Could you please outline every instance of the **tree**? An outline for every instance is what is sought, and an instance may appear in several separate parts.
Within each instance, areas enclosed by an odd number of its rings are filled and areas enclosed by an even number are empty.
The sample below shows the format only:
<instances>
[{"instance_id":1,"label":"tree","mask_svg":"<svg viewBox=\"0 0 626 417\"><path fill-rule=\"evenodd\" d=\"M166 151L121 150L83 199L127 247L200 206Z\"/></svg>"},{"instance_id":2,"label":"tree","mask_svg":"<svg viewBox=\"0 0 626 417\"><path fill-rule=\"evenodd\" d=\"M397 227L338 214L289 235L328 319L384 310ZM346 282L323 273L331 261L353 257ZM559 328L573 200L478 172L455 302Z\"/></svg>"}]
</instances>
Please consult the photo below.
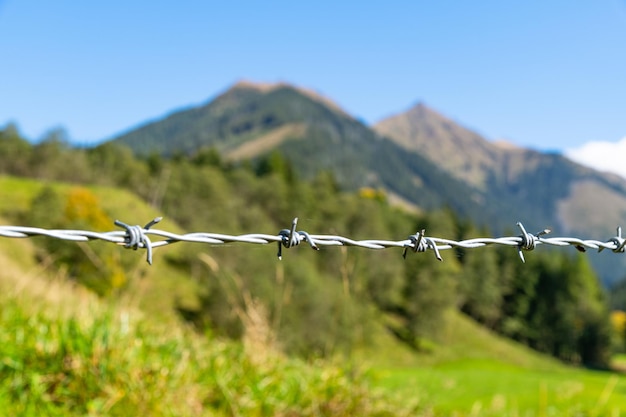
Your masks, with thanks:
<instances>
[{"instance_id":1,"label":"tree","mask_svg":"<svg viewBox=\"0 0 626 417\"><path fill-rule=\"evenodd\" d=\"M199 166L207 165L217 167L222 167L223 165L221 156L219 152L213 147L204 147L200 149L192 156L191 161L195 164Z\"/></svg>"},{"instance_id":2,"label":"tree","mask_svg":"<svg viewBox=\"0 0 626 417\"><path fill-rule=\"evenodd\" d=\"M536 296L536 287L538 279L538 275L534 269L532 261L522 266L515 248L505 247L497 247L496 251L500 280L502 287L503 295L500 320L496 325L496 330L505 335L524 344L529 344L532 331L527 322L528 317L531 313L532 303ZM532 254L534 260L536 254Z\"/></svg>"},{"instance_id":3,"label":"tree","mask_svg":"<svg viewBox=\"0 0 626 417\"><path fill-rule=\"evenodd\" d=\"M108 142L92 148L88 149L84 151L86 155L92 176L92 182L99 184L112 185L129 188L135 191L141 196L147 199L150 198L150 193L156 185L153 183L161 179L156 173L149 170L154 167L150 162L146 163L135 158L130 149L110 142Z\"/></svg>"},{"instance_id":4,"label":"tree","mask_svg":"<svg viewBox=\"0 0 626 417\"><path fill-rule=\"evenodd\" d=\"M574 280L574 290L576 314L585 321L578 336L578 350L581 362L589 366L606 367L610 361L611 337L610 317L607 302L607 298L587 258L581 254L577 254L574 260L570 263L568 273Z\"/></svg>"},{"instance_id":5,"label":"tree","mask_svg":"<svg viewBox=\"0 0 626 417\"><path fill-rule=\"evenodd\" d=\"M609 301L611 309L616 310L626 311L626 276L612 286L609 291Z\"/></svg>"},{"instance_id":6,"label":"tree","mask_svg":"<svg viewBox=\"0 0 626 417\"><path fill-rule=\"evenodd\" d=\"M20 136L17 126L13 124L9 124L2 130L0 130L0 173L16 175L28 175L30 168L28 162L32 149L32 145Z\"/></svg>"},{"instance_id":7,"label":"tree","mask_svg":"<svg viewBox=\"0 0 626 417\"><path fill-rule=\"evenodd\" d=\"M29 159L30 170L29 175L42 180L58 180L68 182L81 183L88 182L91 178L91 171L84 151L71 148L67 139L67 135L63 129L55 129L50 131L46 134L41 142L34 146Z\"/></svg>"},{"instance_id":8,"label":"tree","mask_svg":"<svg viewBox=\"0 0 626 417\"><path fill-rule=\"evenodd\" d=\"M82 242L69 242L57 239L46 239L41 243L44 250L39 252L39 258L49 257L56 263L61 271L65 271L68 278L78 281L101 295L106 295L121 289L126 285L126 277L121 261L118 249L103 242L96 242L89 244ZM31 204L31 208L24 218L26 222L48 228L99 230L107 230L113 222L101 208L97 199L88 189L78 187L72 188L66 192L60 192L52 187L46 186L36 195Z\"/></svg>"},{"instance_id":9,"label":"tree","mask_svg":"<svg viewBox=\"0 0 626 417\"><path fill-rule=\"evenodd\" d=\"M467 314L479 322L491 327L500 319L502 311L503 295L503 287L498 271L496 254L492 247L479 250L471 250L465 251L462 260L462 272L459 276L459 307L461 311Z\"/></svg>"},{"instance_id":10,"label":"tree","mask_svg":"<svg viewBox=\"0 0 626 417\"><path fill-rule=\"evenodd\" d=\"M596 366L606 366L611 343L607 308L603 293L586 257L581 254L571 257L562 252L550 251L529 256L523 268L508 270L512 275L506 278L509 284L505 294L503 306L503 317L498 327L501 332L525 343L537 350L548 353L564 361Z\"/></svg>"},{"instance_id":11,"label":"tree","mask_svg":"<svg viewBox=\"0 0 626 417\"><path fill-rule=\"evenodd\" d=\"M435 336L442 327L445 312L454 306L457 298L456 285L460 271L460 265L454 257L448 257L445 262L439 262L430 250L429 253L420 253L408 256L405 262L405 268L403 293L403 300L399 310L405 319L405 327L395 333L415 348L420 349L422 339ZM455 227L453 218L448 211L442 210L431 214L422 218L417 228L426 227L434 234L445 236L453 236Z\"/></svg>"},{"instance_id":12,"label":"tree","mask_svg":"<svg viewBox=\"0 0 626 417\"><path fill-rule=\"evenodd\" d=\"M257 169L257 175L263 176L275 174L288 183L295 182L296 178L295 170L289 161L278 150L274 150L268 155L264 157L259 161Z\"/></svg>"}]
</instances>

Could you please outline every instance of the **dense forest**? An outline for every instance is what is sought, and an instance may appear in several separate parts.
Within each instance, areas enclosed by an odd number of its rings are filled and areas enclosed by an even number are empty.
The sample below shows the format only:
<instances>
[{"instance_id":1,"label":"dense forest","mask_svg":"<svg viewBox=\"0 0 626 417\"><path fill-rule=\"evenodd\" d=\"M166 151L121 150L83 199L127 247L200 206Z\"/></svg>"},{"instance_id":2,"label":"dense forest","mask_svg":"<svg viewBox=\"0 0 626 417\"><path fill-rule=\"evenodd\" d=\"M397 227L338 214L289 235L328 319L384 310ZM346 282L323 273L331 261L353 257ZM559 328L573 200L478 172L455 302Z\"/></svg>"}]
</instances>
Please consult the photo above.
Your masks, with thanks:
<instances>
[{"instance_id":1,"label":"dense forest","mask_svg":"<svg viewBox=\"0 0 626 417\"><path fill-rule=\"evenodd\" d=\"M435 342L444 312L455 308L490 329L567 362L606 367L614 343L609 320L609 302L584 254L566 250L538 250L526 256L527 263L521 264L515 248L505 247L446 251L443 263L430 254L409 254L403 259L401 250L374 251L356 248L330 247L314 252L305 247L284 249L283 261L276 260L274 248L233 245L223 248L188 245L182 250L158 253L155 268L162 262L184 272L197 281L197 302L193 308L180 305L177 312L199 330L238 339L243 336L250 311L256 311L271 328L276 345L286 353L309 357L341 355L369 343L371 323L382 321L389 332L417 351L426 351ZM0 130L0 174L82 185L105 185L127 189L142 198L186 231L207 231L232 234L255 233L274 233L289 226L293 217L299 217L301 230L322 234L338 234L357 239L402 239L422 228L429 234L457 240L492 234L446 208L412 214L390 205L383 191L365 188L353 193L340 189L331 171L320 172L311 180L301 180L286 158L277 151L255 162L226 162L215 149L205 148L190 156L176 155L166 158L155 154L139 157L123 146L109 143L86 149L71 147L63 139L63 132L53 132L37 145L26 141L12 125ZM56 267L65 269L69 278L87 286L102 297L117 297L133 277L127 276L129 258L119 255L119 249L109 245L80 245L51 239L40 239L40 262L53 261ZM11 212L9 220L23 225L53 228L113 229L112 221L87 188L76 187L64 192L45 186L33 199L29 210ZM151 219L130 219L139 224Z\"/></svg>"}]
</instances>

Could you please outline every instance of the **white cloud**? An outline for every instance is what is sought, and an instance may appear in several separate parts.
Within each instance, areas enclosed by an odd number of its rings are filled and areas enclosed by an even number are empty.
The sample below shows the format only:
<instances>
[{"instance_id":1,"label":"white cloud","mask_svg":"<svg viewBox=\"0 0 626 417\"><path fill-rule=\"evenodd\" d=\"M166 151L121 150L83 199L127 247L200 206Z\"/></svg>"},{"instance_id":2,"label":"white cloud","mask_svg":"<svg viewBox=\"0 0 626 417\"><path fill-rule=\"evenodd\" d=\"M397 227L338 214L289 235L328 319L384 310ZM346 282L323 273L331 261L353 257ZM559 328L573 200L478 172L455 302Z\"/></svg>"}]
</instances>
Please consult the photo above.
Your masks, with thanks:
<instances>
[{"instance_id":1,"label":"white cloud","mask_svg":"<svg viewBox=\"0 0 626 417\"><path fill-rule=\"evenodd\" d=\"M626 137L617 142L611 142L601 141L589 142L577 148L566 149L564 153L567 157L579 163L590 167L600 171L608 171L619 175L626 179Z\"/></svg>"}]
</instances>

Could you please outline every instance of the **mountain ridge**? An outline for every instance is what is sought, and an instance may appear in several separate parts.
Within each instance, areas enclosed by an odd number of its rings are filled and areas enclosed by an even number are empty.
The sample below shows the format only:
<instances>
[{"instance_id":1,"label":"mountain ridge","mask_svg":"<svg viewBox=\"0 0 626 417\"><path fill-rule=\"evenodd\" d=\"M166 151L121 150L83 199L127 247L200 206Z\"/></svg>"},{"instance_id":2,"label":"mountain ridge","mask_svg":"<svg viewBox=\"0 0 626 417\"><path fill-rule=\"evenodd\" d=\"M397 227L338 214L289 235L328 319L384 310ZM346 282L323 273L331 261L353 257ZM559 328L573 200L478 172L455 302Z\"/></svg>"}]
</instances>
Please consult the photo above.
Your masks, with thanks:
<instances>
[{"instance_id":1,"label":"mountain ridge","mask_svg":"<svg viewBox=\"0 0 626 417\"><path fill-rule=\"evenodd\" d=\"M470 211L480 214L480 193L469 189L456 179L452 178L431 162L416 153L408 153L387 138L379 135L360 121L342 111L338 111L294 87L285 84L257 87L238 83L203 106L170 115L157 122L139 128L113 140L128 146L141 156L156 152L166 156L176 153L191 154L203 147L213 147L228 158L236 160L242 155L250 159L256 159L276 149L289 159L301 175L309 178L324 170L332 170L342 186L352 189L364 186L384 188L421 208L431 209L446 203L461 212ZM442 189L448 189L445 199L439 194ZM465 201L468 194L473 200Z\"/></svg>"},{"instance_id":2,"label":"mountain ridge","mask_svg":"<svg viewBox=\"0 0 626 417\"><path fill-rule=\"evenodd\" d=\"M310 90L284 83L259 84L241 80L203 105L176 112L117 137L114 141L129 146L135 153L146 155L157 152L167 157L177 153L192 154L204 147L213 147L231 161L256 160L276 150L291 162L299 175L310 178L325 170L333 172L341 186L351 189L366 187L380 188L418 208L429 210L446 206L497 233L512 229L517 221L538 229L550 227L564 234L584 232L589 219L594 218L591 238L604 239L613 234L617 225L609 223L626 215L626 181L583 166L557 153L549 153L492 142L420 102L405 112L388 117L373 126L367 126L324 97ZM594 196L600 196L611 205L594 204Z\"/></svg>"},{"instance_id":3,"label":"mountain ridge","mask_svg":"<svg viewBox=\"0 0 626 417\"><path fill-rule=\"evenodd\" d=\"M581 230L575 224L581 224L583 219L588 218L589 208L584 215L563 214L565 207L564 202L588 203L581 197L575 197L580 193L577 186L584 183L587 195L597 192L602 193L613 202L618 211L613 210L608 217L616 218L617 211L626 212L626 180L612 174L598 171L571 160L560 153L539 151L501 142L491 142L474 132L429 109L421 102L404 112L385 118L374 126L374 130L404 146L410 151L420 152L455 177L480 189L486 189L502 198L510 198L520 191L533 189L537 197L545 201L550 200L550 194L557 198L557 204L550 205L557 215L553 220L555 226L566 232L577 232ZM545 182L555 182L548 185L543 192L536 184L539 178L529 182L529 178L535 176L537 171L543 172ZM517 200L532 197L519 194ZM609 231L604 227L603 234ZM557 178L562 175L568 178Z\"/></svg>"},{"instance_id":4,"label":"mountain ridge","mask_svg":"<svg viewBox=\"0 0 626 417\"><path fill-rule=\"evenodd\" d=\"M450 174L460 179L482 188L485 180L484 167L492 166L503 149L494 146L476 133L456 123L420 102L405 112L386 118L374 125L373 129L382 135L390 138L410 151L417 151L428 155L430 159L446 169Z\"/></svg>"}]
</instances>

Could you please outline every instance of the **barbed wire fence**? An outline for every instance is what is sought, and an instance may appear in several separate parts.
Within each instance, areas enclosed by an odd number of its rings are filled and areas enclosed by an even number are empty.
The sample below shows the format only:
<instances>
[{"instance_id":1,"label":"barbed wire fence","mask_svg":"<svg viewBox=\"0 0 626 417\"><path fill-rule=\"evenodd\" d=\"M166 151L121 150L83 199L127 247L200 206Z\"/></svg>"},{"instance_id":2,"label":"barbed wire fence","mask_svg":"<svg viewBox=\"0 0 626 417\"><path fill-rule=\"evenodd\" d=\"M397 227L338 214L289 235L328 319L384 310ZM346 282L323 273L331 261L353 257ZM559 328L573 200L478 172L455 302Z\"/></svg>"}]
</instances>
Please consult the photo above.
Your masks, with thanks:
<instances>
[{"instance_id":1,"label":"barbed wire fence","mask_svg":"<svg viewBox=\"0 0 626 417\"><path fill-rule=\"evenodd\" d=\"M122 229L106 232L98 232L82 230L49 229L21 226L0 226L0 237L11 238L27 238L39 236L78 242L100 240L113 243L131 249L146 249L146 261L152 266L154 248L170 245L179 242L200 243L212 245L220 245L232 243L243 243L264 245L275 242L278 247L277 257L282 260L282 249L296 246L305 241L312 249L317 250L323 246L351 246L377 250L391 248L402 248L404 258L409 250L413 252L423 252L432 251L439 261L443 261L440 251L455 248L473 249L493 245L516 247L521 261L525 262L524 251L533 251L538 245L565 246L572 246L583 253L587 249L603 250L608 249L615 253L624 253L626 249L626 240L622 236L621 227L617 227L617 236L604 241L571 237L543 237L551 232L548 228L534 234L528 233L520 221L516 226L522 231L520 235L494 238L482 237L458 241L442 238L427 236L423 229L403 240L396 241L375 239L369 240L355 240L337 235L319 235L297 230L298 217L294 219L290 228L281 230L275 235L258 233L239 235L232 235L200 232L180 234L151 228L163 219L159 216L142 227L138 225L132 226L118 220L113 223ZM150 236L159 239L153 241Z\"/></svg>"}]
</instances>

